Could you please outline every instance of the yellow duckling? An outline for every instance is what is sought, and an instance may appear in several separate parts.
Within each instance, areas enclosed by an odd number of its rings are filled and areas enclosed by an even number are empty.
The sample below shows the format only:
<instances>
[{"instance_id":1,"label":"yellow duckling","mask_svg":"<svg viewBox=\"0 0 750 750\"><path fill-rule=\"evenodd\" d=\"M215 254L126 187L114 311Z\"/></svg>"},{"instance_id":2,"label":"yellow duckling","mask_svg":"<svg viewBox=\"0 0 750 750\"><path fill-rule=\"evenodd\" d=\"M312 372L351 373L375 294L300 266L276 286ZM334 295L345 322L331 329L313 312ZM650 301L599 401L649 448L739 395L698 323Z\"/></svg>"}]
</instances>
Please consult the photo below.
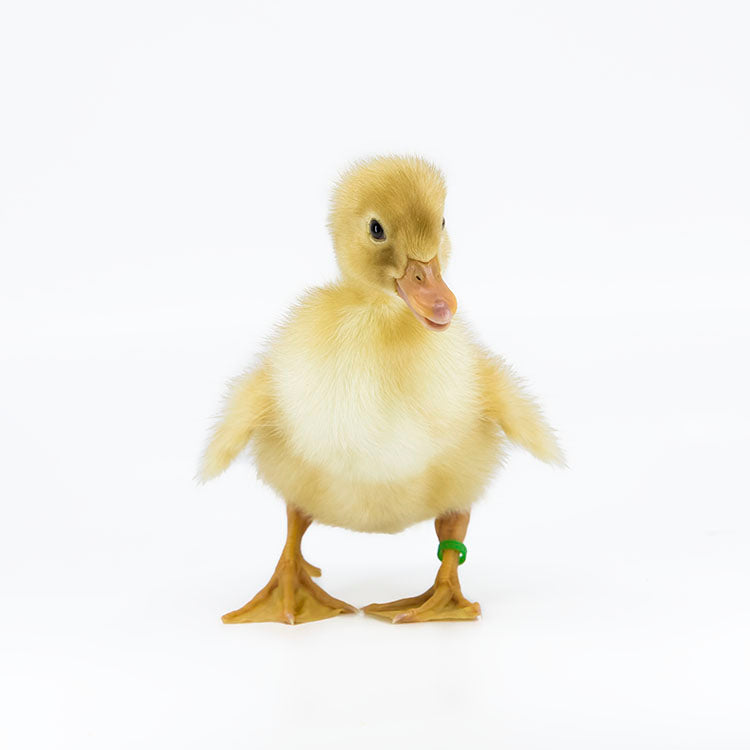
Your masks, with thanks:
<instances>
[{"instance_id":1,"label":"yellow duckling","mask_svg":"<svg viewBox=\"0 0 750 750\"><path fill-rule=\"evenodd\" d=\"M272 339L258 366L234 381L223 412L204 455L201 478L217 477L249 443L260 476L287 501L288 538L271 581L245 606L222 617L226 623L273 621L295 624L356 611L354 607L329 595L310 579L321 572L301 557L301 537L313 520L358 531L394 533L425 519L435 519L441 563L434 586L418 597L365 607L364 612L398 622L477 618L481 609L462 595L456 569L467 553L464 543L471 505L479 498L510 440L546 462L562 463L561 452L537 405L524 393L510 368L479 346L457 313L456 299L441 277L451 250L443 214L446 191L442 173L423 159L386 157L355 165L340 181L333 196L330 227L342 279L307 293L289 314Z\"/></svg>"}]
</instances>

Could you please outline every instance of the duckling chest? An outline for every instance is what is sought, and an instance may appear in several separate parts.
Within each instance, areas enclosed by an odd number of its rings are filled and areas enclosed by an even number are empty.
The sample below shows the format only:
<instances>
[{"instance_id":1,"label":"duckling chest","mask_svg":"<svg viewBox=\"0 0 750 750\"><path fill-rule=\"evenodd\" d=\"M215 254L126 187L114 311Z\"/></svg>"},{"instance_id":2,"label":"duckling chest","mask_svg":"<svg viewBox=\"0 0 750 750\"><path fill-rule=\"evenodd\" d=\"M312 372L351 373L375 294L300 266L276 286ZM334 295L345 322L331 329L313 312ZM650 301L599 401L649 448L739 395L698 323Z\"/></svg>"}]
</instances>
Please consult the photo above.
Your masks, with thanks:
<instances>
[{"instance_id":1,"label":"duckling chest","mask_svg":"<svg viewBox=\"0 0 750 750\"><path fill-rule=\"evenodd\" d=\"M328 352L325 356L292 354L282 358L275 369L276 396L285 434L296 452L310 462L336 475L362 481L393 481L417 475L464 434L472 417L473 381L468 358L452 347L415 358L412 362L370 355L360 350L341 347Z\"/></svg>"}]
</instances>

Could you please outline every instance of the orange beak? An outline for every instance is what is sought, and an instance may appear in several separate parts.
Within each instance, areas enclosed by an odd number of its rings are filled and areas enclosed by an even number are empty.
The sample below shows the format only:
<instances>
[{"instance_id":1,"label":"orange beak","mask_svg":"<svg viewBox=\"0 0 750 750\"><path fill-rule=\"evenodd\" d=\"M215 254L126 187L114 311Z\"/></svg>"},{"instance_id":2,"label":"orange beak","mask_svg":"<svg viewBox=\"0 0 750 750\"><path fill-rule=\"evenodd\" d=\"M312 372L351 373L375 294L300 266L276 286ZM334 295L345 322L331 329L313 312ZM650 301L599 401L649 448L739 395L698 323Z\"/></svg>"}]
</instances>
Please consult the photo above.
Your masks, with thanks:
<instances>
[{"instance_id":1,"label":"orange beak","mask_svg":"<svg viewBox=\"0 0 750 750\"><path fill-rule=\"evenodd\" d=\"M442 279L437 257L426 263L409 258L404 275L396 281L397 291L418 319L430 330L443 330L447 329L457 308L457 302L454 295Z\"/></svg>"}]
</instances>

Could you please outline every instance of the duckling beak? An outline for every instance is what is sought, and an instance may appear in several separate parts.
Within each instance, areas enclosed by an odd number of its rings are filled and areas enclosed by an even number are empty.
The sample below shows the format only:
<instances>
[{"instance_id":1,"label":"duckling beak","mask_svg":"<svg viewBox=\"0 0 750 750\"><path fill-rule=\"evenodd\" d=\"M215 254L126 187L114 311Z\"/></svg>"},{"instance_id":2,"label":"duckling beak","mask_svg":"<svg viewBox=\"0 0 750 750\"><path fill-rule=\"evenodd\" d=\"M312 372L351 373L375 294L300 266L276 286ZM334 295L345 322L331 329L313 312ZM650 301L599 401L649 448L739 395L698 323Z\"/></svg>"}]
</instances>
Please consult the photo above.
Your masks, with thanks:
<instances>
[{"instance_id":1,"label":"duckling beak","mask_svg":"<svg viewBox=\"0 0 750 750\"><path fill-rule=\"evenodd\" d=\"M396 290L422 324L432 330L443 330L447 329L457 308L457 302L454 295L442 279L437 256L427 263L409 258L403 277L396 280Z\"/></svg>"}]
</instances>

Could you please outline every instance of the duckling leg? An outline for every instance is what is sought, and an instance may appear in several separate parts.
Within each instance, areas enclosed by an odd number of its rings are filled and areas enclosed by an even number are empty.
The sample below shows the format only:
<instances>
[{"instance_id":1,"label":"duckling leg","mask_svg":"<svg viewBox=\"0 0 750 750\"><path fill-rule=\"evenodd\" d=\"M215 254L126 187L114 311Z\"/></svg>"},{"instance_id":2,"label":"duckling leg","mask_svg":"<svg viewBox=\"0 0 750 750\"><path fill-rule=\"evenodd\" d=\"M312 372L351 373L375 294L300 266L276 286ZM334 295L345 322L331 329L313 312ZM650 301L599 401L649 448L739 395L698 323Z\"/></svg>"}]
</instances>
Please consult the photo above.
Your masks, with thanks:
<instances>
[{"instance_id":1,"label":"duckling leg","mask_svg":"<svg viewBox=\"0 0 750 750\"><path fill-rule=\"evenodd\" d=\"M304 560L301 553L301 538L313 520L288 505L287 510L288 530L287 539L278 563L269 583L250 601L238 610L225 614L222 618L224 623L275 622L295 624L329 618L340 614L356 612L356 608L329 595L311 580L311 576L319 576L322 571Z\"/></svg>"},{"instance_id":2,"label":"duckling leg","mask_svg":"<svg viewBox=\"0 0 750 750\"><path fill-rule=\"evenodd\" d=\"M462 595L458 577L459 551L447 548L443 552L443 557L434 585L421 595L382 604L371 604L363 609L364 613L390 620L394 623L420 622L438 620L474 620L482 613L478 603L472 603ZM448 514L436 519L435 528L440 541L452 539L460 542L464 540L469 520L469 512Z\"/></svg>"}]
</instances>

